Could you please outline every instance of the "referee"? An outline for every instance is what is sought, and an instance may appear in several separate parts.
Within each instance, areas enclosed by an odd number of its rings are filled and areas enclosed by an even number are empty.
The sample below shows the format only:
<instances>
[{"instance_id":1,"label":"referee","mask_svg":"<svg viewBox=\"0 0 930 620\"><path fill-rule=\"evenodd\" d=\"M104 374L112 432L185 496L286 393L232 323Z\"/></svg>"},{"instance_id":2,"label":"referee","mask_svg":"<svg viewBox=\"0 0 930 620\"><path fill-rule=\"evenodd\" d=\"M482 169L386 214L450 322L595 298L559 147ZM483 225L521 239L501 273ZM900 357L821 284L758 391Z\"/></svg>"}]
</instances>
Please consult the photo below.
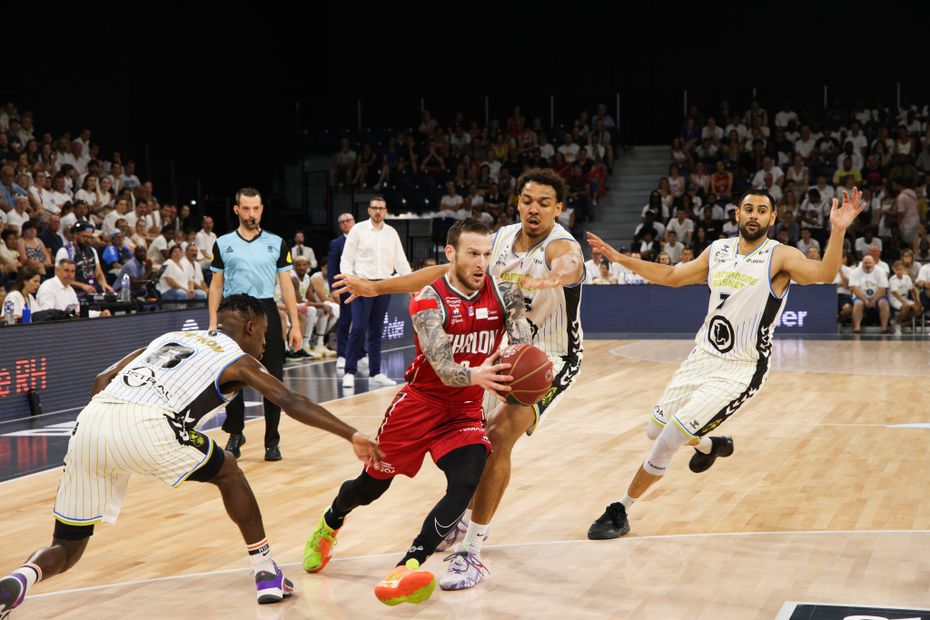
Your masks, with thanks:
<instances>
[{"instance_id":1,"label":"referee","mask_svg":"<svg viewBox=\"0 0 930 620\"><path fill-rule=\"evenodd\" d=\"M299 330L295 294L289 272L293 269L289 248L282 238L259 228L263 207L260 193L255 188L242 188L236 195L234 210L240 220L237 230L220 237L214 245L212 262L210 268L213 273L209 291L209 305L210 330L217 329L217 310L223 298L236 294L246 294L259 299L267 313L266 346L261 362L270 373L279 380L283 379L284 341L274 296L276 282L279 286L291 326L287 342L295 352L302 345L302 335ZM225 449L238 458L240 454L240 446L244 444L244 399L241 391L226 407L226 419L221 429L231 435ZM281 461L278 429L281 407L264 398L265 432L265 461Z\"/></svg>"}]
</instances>

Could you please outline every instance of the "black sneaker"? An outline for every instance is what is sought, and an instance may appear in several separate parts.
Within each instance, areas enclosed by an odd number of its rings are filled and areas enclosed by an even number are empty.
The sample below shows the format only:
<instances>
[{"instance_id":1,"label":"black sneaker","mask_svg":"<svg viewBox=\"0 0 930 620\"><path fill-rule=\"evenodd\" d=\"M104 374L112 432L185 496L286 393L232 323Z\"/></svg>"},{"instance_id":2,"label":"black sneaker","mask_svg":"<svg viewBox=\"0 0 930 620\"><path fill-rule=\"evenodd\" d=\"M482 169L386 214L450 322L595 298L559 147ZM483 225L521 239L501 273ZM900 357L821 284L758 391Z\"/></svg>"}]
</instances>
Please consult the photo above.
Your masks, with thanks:
<instances>
[{"instance_id":1,"label":"black sneaker","mask_svg":"<svg viewBox=\"0 0 930 620\"><path fill-rule=\"evenodd\" d=\"M246 439L244 435L234 433L230 435L225 450L231 453L237 460L240 456L240 447L246 443Z\"/></svg>"},{"instance_id":2,"label":"black sneaker","mask_svg":"<svg viewBox=\"0 0 930 620\"><path fill-rule=\"evenodd\" d=\"M690 460L689 467L692 472L699 473L703 472L710 468L718 457L728 457L732 455L734 450L734 444L732 438L728 436L723 436L719 437L710 437L713 445L710 454L705 454L695 449L695 453Z\"/></svg>"},{"instance_id":3,"label":"black sneaker","mask_svg":"<svg viewBox=\"0 0 930 620\"><path fill-rule=\"evenodd\" d=\"M269 461L278 461L282 460L282 456L278 446L277 445L269 447L266 447L264 460Z\"/></svg>"},{"instance_id":4,"label":"black sneaker","mask_svg":"<svg viewBox=\"0 0 930 620\"><path fill-rule=\"evenodd\" d=\"M592 540L596 540L615 539L628 533L630 528L626 512L625 506L619 502L615 502L608 506L603 514L590 527L587 534L588 538Z\"/></svg>"}]
</instances>

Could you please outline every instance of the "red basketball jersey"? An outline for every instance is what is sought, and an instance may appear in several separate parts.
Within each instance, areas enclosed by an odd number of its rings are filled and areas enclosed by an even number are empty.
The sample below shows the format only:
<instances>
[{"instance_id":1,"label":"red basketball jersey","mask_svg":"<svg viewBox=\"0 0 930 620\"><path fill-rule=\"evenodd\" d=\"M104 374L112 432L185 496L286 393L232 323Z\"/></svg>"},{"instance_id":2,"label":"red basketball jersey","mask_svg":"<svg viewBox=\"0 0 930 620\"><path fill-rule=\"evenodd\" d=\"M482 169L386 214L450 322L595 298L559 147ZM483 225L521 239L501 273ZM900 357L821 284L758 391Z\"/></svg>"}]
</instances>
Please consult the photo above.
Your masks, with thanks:
<instances>
[{"instance_id":1,"label":"red basketball jersey","mask_svg":"<svg viewBox=\"0 0 930 620\"><path fill-rule=\"evenodd\" d=\"M443 327L451 342L455 362L473 367L479 366L498 349L505 329L505 306L492 276L486 275L483 287L469 298L453 288L444 276L429 285L440 297L438 307L443 316ZM419 341L415 334L417 355L406 371L407 390L413 394L427 396L447 403L453 407L465 405L481 406L484 390L481 386L455 387L445 386L437 375L421 349ZM410 305L411 317L420 311L438 308L435 300L414 301Z\"/></svg>"}]
</instances>

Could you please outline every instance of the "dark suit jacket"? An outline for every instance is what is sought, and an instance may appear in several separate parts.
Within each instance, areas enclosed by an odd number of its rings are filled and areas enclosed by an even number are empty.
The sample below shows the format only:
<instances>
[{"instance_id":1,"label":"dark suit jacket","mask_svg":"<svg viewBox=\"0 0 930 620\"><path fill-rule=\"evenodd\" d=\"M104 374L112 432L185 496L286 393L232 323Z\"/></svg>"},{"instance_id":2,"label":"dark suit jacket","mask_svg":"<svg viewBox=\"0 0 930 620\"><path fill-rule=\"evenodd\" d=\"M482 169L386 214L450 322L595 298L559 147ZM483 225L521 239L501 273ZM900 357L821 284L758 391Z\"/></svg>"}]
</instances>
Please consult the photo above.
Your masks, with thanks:
<instances>
[{"instance_id":1,"label":"dark suit jacket","mask_svg":"<svg viewBox=\"0 0 930 620\"><path fill-rule=\"evenodd\" d=\"M346 239L346 235L340 233L338 237L334 239L330 242L328 257L328 278L330 289L334 287L335 278L340 272L341 257L344 250Z\"/></svg>"}]
</instances>

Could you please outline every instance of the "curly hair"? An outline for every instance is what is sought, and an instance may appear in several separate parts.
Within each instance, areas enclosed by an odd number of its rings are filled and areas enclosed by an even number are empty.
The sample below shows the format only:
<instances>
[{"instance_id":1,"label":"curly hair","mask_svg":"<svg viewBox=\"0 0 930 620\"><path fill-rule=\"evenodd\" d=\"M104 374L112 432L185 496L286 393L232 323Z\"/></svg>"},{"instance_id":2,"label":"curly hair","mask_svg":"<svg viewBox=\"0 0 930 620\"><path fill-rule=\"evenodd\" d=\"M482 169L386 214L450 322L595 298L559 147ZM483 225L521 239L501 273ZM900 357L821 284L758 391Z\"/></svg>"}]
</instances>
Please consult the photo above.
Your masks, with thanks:
<instances>
[{"instance_id":1,"label":"curly hair","mask_svg":"<svg viewBox=\"0 0 930 620\"><path fill-rule=\"evenodd\" d=\"M258 317L266 316L266 312L263 305L255 298L246 294L235 294L224 298L221 302L218 309L218 313L227 311L240 313L247 316Z\"/></svg>"},{"instance_id":2,"label":"curly hair","mask_svg":"<svg viewBox=\"0 0 930 620\"><path fill-rule=\"evenodd\" d=\"M564 201L567 194L567 190L565 182L561 176L551 169L535 168L531 168L519 177L515 190L517 194L521 193L526 183L533 182L542 185L550 186L556 192L556 201L560 203Z\"/></svg>"}]
</instances>

